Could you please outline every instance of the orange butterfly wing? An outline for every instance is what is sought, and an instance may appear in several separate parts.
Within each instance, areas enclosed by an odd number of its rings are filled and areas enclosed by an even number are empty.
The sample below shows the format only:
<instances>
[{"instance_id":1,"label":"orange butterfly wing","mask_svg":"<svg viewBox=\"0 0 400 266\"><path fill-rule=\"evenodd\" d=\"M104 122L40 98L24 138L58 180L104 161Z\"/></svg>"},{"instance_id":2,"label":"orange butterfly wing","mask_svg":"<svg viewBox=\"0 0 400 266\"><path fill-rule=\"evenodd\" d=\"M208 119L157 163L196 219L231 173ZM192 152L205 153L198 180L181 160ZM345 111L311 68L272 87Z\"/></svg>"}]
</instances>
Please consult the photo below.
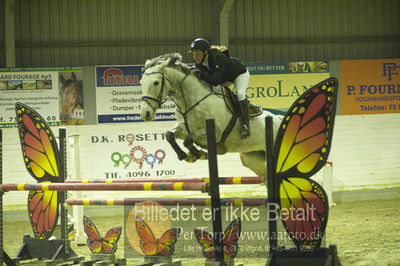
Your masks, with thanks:
<instances>
[{"instance_id":1,"label":"orange butterfly wing","mask_svg":"<svg viewBox=\"0 0 400 266\"><path fill-rule=\"evenodd\" d=\"M336 103L338 83L336 78L329 78L311 88L295 101L284 118L277 135L275 148L276 160L276 177L278 181L282 219L289 236L298 247L312 248L320 246L326 227L328 216L328 200L325 192L319 184L309 178L325 165L328 157L331 145L336 107Z\"/></svg>"},{"instance_id":2,"label":"orange butterfly wing","mask_svg":"<svg viewBox=\"0 0 400 266\"><path fill-rule=\"evenodd\" d=\"M137 233L140 239L140 244L142 252L147 256L156 256L154 255L163 256L169 256L173 254L174 250L174 246L182 229L178 228L172 228L164 232L160 239L156 239L151 229L143 219L139 217L136 217L136 227Z\"/></svg>"},{"instance_id":3,"label":"orange butterfly wing","mask_svg":"<svg viewBox=\"0 0 400 266\"><path fill-rule=\"evenodd\" d=\"M110 229L102 239L102 246L104 253L106 253L110 254L115 253L115 252L117 248L117 243L119 239L121 234L122 228L120 225L119 227L115 227Z\"/></svg>"},{"instance_id":4,"label":"orange butterfly wing","mask_svg":"<svg viewBox=\"0 0 400 266\"><path fill-rule=\"evenodd\" d=\"M224 232L223 241L224 258L227 259L233 259L236 255L238 251L238 241L240 236L241 230L241 222L240 218L233 220L228 226Z\"/></svg>"},{"instance_id":5,"label":"orange butterfly wing","mask_svg":"<svg viewBox=\"0 0 400 266\"><path fill-rule=\"evenodd\" d=\"M33 231L36 238L46 239L51 236L55 228L58 215L58 191L30 191L28 197L28 209Z\"/></svg>"},{"instance_id":6,"label":"orange butterfly wing","mask_svg":"<svg viewBox=\"0 0 400 266\"><path fill-rule=\"evenodd\" d=\"M288 178L287 180L283 180L280 186L280 201L282 221L290 237L297 246L301 246L307 248L319 247L321 243L325 230L328 218L328 200L324 190L318 183L312 180L299 178Z\"/></svg>"},{"instance_id":7,"label":"orange butterfly wing","mask_svg":"<svg viewBox=\"0 0 400 266\"><path fill-rule=\"evenodd\" d=\"M202 248L202 253L205 258L215 258L215 252L213 235L202 229L196 229L198 228L194 229L194 233L196 237L197 240Z\"/></svg>"},{"instance_id":8,"label":"orange butterfly wing","mask_svg":"<svg viewBox=\"0 0 400 266\"><path fill-rule=\"evenodd\" d=\"M222 242L224 254L224 259L232 259L236 256L238 249L238 240L240 236L241 230L241 222L239 218L232 221L227 227L224 232ZM198 242L202 248L202 253L204 257L209 258L215 258L215 254L214 241L212 234L208 233L208 232L201 229L194 229L194 233Z\"/></svg>"},{"instance_id":9,"label":"orange butterfly wing","mask_svg":"<svg viewBox=\"0 0 400 266\"><path fill-rule=\"evenodd\" d=\"M174 252L174 246L181 232L181 228L172 228L163 233L163 234L158 241L158 254L164 256L169 256L173 254Z\"/></svg>"},{"instance_id":10,"label":"orange butterfly wing","mask_svg":"<svg viewBox=\"0 0 400 266\"><path fill-rule=\"evenodd\" d=\"M59 179L59 164L57 143L53 134L50 128L43 118L39 114L29 107L20 103L16 103L16 111L19 134L24 161L26 168L33 178L40 182L57 182ZM30 191L28 198L28 211L33 231L36 238L47 239L52 235L55 229L58 216L58 191Z\"/></svg>"},{"instance_id":11,"label":"orange butterfly wing","mask_svg":"<svg viewBox=\"0 0 400 266\"><path fill-rule=\"evenodd\" d=\"M59 168L58 148L56 140L49 126L39 114L31 108L21 103L16 103L16 111L18 127L22 151L24 159L24 162L28 171L37 181L41 182L45 181L56 182L59 180Z\"/></svg>"},{"instance_id":12,"label":"orange butterfly wing","mask_svg":"<svg viewBox=\"0 0 400 266\"><path fill-rule=\"evenodd\" d=\"M101 237L97 228L93 222L86 216L83 217L84 230L88 238L87 239L87 244L89 248L92 253L101 253L102 250Z\"/></svg>"},{"instance_id":13,"label":"orange butterfly wing","mask_svg":"<svg viewBox=\"0 0 400 266\"><path fill-rule=\"evenodd\" d=\"M86 216L83 217L84 226L84 230L88 238L87 243L89 248L92 253L103 254L114 254L117 248L117 243L119 239L121 234L122 228L121 226L112 228L107 232L104 238L102 238L97 228L91 219Z\"/></svg>"}]
</instances>

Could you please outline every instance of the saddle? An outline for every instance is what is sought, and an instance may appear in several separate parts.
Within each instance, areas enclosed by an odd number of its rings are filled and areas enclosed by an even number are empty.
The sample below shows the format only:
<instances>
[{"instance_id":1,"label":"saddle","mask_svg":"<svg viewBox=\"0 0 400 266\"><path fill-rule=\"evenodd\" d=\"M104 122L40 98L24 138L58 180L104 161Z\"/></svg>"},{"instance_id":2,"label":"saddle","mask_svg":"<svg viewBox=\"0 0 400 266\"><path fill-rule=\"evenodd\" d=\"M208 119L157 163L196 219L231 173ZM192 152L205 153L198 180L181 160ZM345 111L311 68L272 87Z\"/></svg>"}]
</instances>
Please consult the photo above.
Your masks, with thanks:
<instances>
[{"instance_id":1,"label":"saddle","mask_svg":"<svg viewBox=\"0 0 400 266\"><path fill-rule=\"evenodd\" d=\"M239 116L239 102L236 95L229 87L223 86L222 87L222 94L226 104L232 113L233 114ZM249 102L248 107L249 118L250 117L255 117L260 115L263 113L263 109L258 105L253 104Z\"/></svg>"}]
</instances>

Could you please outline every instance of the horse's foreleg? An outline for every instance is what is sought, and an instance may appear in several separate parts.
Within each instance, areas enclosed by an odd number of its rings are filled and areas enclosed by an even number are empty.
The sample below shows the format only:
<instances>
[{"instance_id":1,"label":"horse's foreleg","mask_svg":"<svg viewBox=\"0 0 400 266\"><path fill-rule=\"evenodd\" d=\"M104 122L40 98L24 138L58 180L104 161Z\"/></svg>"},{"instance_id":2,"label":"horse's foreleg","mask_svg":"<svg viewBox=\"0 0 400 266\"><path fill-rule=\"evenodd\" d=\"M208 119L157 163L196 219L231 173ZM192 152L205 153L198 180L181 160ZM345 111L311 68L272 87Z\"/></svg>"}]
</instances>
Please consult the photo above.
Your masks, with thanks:
<instances>
[{"instance_id":1,"label":"horse's foreleg","mask_svg":"<svg viewBox=\"0 0 400 266\"><path fill-rule=\"evenodd\" d=\"M205 143L205 131L199 131L191 134L184 140L184 145L190 152L188 158L185 160L192 162L196 161L198 159L202 160L206 160L208 157L207 153L203 150L199 149L195 146L195 143L199 144L200 143Z\"/></svg>"},{"instance_id":2,"label":"horse's foreleg","mask_svg":"<svg viewBox=\"0 0 400 266\"><path fill-rule=\"evenodd\" d=\"M190 152L187 159L185 160L192 162L196 161L198 159L204 160L207 159L207 153L202 150L199 150L194 144L194 140L191 134L184 140L184 145Z\"/></svg>"},{"instance_id":3,"label":"horse's foreleg","mask_svg":"<svg viewBox=\"0 0 400 266\"><path fill-rule=\"evenodd\" d=\"M177 143L176 140L175 135L175 131L169 130L165 133L166 140L169 142L171 146L177 154L179 160L183 160L187 158L188 156L180 147Z\"/></svg>"},{"instance_id":4,"label":"horse's foreleg","mask_svg":"<svg viewBox=\"0 0 400 266\"><path fill-rule=\"evenodd\" d=\"M240 157L242 164L243 165L253 171L257 176L261 176L265 178L266 173L265 158L265 152L263 151L255 151L251 152L245 152L240 153Z\"/></svg>"}]
</instances>

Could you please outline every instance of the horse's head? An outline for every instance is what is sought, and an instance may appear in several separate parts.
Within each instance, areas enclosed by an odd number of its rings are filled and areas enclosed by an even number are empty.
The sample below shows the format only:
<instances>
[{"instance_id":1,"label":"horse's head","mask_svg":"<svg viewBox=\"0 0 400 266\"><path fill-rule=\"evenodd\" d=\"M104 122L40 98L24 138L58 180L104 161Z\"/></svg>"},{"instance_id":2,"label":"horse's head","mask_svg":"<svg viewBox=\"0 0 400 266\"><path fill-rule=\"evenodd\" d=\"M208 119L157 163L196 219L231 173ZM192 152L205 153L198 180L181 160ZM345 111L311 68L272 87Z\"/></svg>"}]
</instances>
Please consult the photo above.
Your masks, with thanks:
<instances>
[{"instance_id":1,"label":"horse's head","mask_svg":"<svg viewBox=\"0 0 400 266\"><path fill-rule=\"evenodd\" d=\"M72 71L70 79L66 79L62 74L59 76L59 80L62 85L59 90L60 108L60 117L62 121L68 121L71 117L72 113L76 107L83 108L83 94L82 87L76 76Z\"/></svg>"},{"instance_id":2,"label":"horse's head","mask_svg":"<svg viewBox=\"0 0 400 266\"><path fill-rule=\"evenodd\" d=\"M141 116L144 121L149 121L154 119L156 111L166 100L168 95L171 95L174 91L173 81L170 76L167 72L167 68L181 63L182 58L180 54L168 54L149 60L147 60L145 64L145 70L142 78L140 82L143 94L142 100L143 100L141 107Z\"/></svg>"}]
</instances>

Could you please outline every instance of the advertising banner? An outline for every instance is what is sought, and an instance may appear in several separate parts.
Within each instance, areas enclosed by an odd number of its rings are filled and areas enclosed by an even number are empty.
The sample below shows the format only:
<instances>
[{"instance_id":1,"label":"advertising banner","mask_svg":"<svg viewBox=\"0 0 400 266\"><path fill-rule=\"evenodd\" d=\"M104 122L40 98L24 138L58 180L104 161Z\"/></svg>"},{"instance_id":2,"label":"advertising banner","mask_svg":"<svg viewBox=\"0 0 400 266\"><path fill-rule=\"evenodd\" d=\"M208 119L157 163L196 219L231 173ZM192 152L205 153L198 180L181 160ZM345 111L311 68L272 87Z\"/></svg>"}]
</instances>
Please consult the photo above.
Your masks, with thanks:
<instances>
[{"instance_id":1,"label":"advertising banner","mask_svg":"<svg viewBox=\"0 0 400 266\"><path fill-rule=\"evenodd\" d=\"M140 112L142 92L139 81L140 81L142 74L143 66L106 66L102 67L96 67L96 95L97 117L98 123L110 123L133 122L139 122L143 121L140 116ZM167 100L157 112L155 121L166 121L175 120L175 105L171 100Z\"/></svg>"},{"instance_id":2,"label":"advertising banner","mask_svg":"<svg viewBox=\"0 0 400 266\"><path fill-rule=\"evenodd\" d=\"M270 110L275 113L282 113L286 112L293 102L305 91L314 85L329 77L328 68L328 64L325 60L318 62L300 62L278 63L247 63L246 65L251 75L247 92L247 96L252 103L260 105L264 109Z\"/></svg>"},{"instance_id":3,"label":"advertising banner","mask_svg":"<svg viewBox=\"0 0 400 266\"><path fill-rule=\"evenodd\" d=\"M155 127L152 132L136 130L133 133L126 130L120 131L116 130L104 132L100 135L93 134L91 137L93 160L93 174L98 178L135 178L185 176L185 167L183 167L184 162L180 162L168 142L166 141L164 133L166 129L162 127Z\"/></svg>"},{"instance_id":4,"label":"advertising banner","mask_svg":"<svg viewBox=\"0 0 400 266\"><path fill-rule=\"evenodd\" d=\"M340 84L341 92L340 96L341 102L341 115L368 114L393 113L400 113L400 59L380 59L378 60L344 60L340 62Z\"/></svg>"},{"instance_id":5,"label":"advertising banner","mask_svg":"<svg viewBox=\"0 0 400 266\"><path fill-rule=\"evenodd\" d=\"M208 250L213 246L213 227L212 210L210 206L188 205L179 201L179 198L170 198L177 203L170 205L164 205L149 200L138 203L134 206L125 206L124 211L124 254L126 258L143 258L144 254L148 258L152 257L159 258L167 255L176 258L183 258L200 259L211 258L215 255ZM259 206L246 206L237 201L240 204L232 204L221 208L222 232L221 239L224 245L224 252L226 257L231 256L237 259L250 258L263 258L268 257L269 245L267 222L268 218L267 208L263 205ZM279 243L289 244L287 234L278 234ZM155 238L164 245L159 243L160 249L152 249L151 245ZM124 200L129 201L129 197Z\"/></svg>"},{"instance_id":6,"label":"advertising banner","mask_svg":"<svg viewBox=\"0 0 400 266\"><path fill-rule=\"evenodd\" d=\"M15 108L15 103L20 102L26 104L39 112L46 120L50 125L71 124L82 124L84 120L83 101L83 85L81 68L48 68L44 69L36 68L14 68L12 69L0 69L0 128L12 127L16 127Z\"/></svg>"}]
</instances>

